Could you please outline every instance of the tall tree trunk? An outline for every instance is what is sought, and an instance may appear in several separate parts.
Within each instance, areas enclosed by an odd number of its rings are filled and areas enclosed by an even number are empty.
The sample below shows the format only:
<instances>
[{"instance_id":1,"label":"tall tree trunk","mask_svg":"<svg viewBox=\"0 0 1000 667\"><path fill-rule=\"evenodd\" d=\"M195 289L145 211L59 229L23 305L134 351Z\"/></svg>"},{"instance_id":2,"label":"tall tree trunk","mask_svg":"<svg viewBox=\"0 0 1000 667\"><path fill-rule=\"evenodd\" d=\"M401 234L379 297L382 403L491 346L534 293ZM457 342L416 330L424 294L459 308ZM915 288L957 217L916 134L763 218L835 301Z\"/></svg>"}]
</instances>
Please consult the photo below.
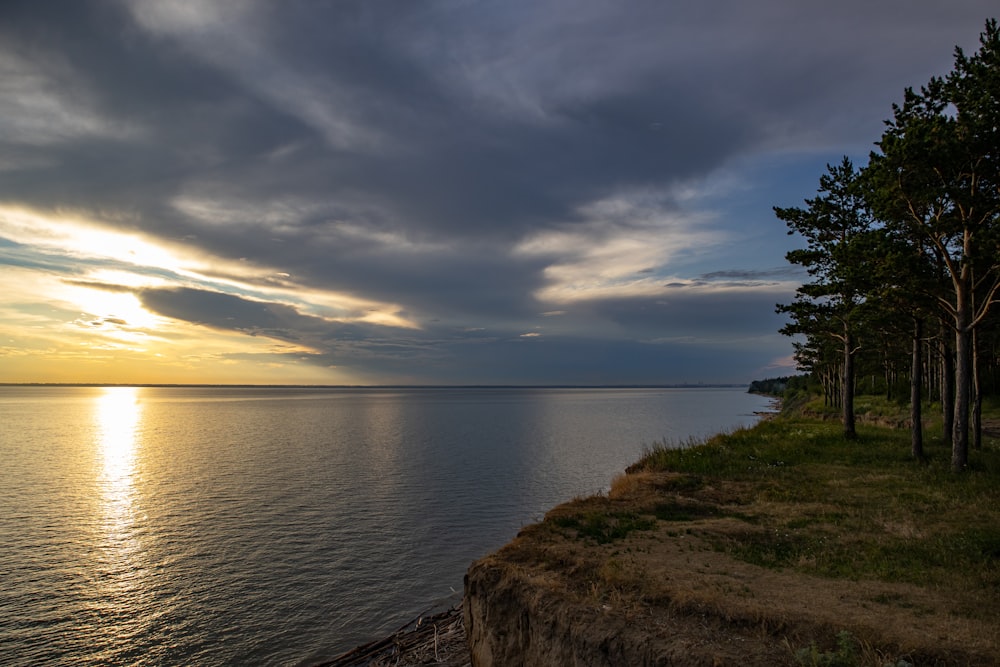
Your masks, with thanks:
<instances>
[{"instance_id":1,"label":"tall tree trunk","mask_svg":"<svg viewBox=\"0 0 1000 667\"><path fill-rule=\"evenodd\" d=\"M922 374L923 367L921 350L922 344L922 320L914 317L914 328L913 332L910 389L911 453L915 459L920 460L924 459L922 432L921 386L923 381Z\"/></svg>"},{"instance_id":2,"label":"tall tree trunk","mask_svg":"<svg viewBox=\"0 0 1000 667\"><path fill-rule=\"evenodd\" d=\"M955 340L955 392L952 449L952 468L956 471L964 470L968 461L969 416L972 360L971 305L965 290L956 289Z\"/></svg>"},{"instance_id":3,"label":"tall tree trunk","mask_svg":"<svg viewBox=\"0 0 1000 667\"><path fill-rule=\"evenodd\" d=\"M845 322L843 341L844 345L843 354L842 395L842 409L844 437L852 440L857 437L855 424L854 403L854 384L855 380L853 338L851 334L849 324Z\"/></svg>"},{"instance_id":4,"label":"tall tree trunk","mask_svg":"<svg viewBox=\"0 0 1000 667\"><path fill-rule=\"evenodd\" d=\"M934 356L930 341L924 343L923 359L924 358L923 374L924 382L924 393L928 401L932 402L937 400L938 391L939 387L936 383L937 379L936 373L937 369L937 365L932 363Z\"/></svg>"},{"instance_id":5,"label":"tall tree trunk","mask_svg":"<svg viewBox=\"0 0 1000 667\"><path fill-rule=\"evenodd\" d=\"M828 407L833 407L837 405L837 395L836 384L837 384L831 376L829 369L824 372L825 380L827 403Z\"/></svg>"},{"instance_id":6,"label":"tall tree trunk","mask_svg":"<svg viewBox=\"0 0 1000 667\"><path fill-rule=\"evenodd\" d=\"M946 334L947 329L943 328L940 343L941 364L940 383L940 396L943 426L942 433L943 441L949 448L952 444L955 396L955 363L953 353Z\"/></svg>"},{"instance_id":7,"label":"tall tree trunk","mask_svg":"<svg viewBox=\"0 0 1000 667\"><path fill-rule=\"evenodd\" d=\"M982 449L982 395L980 381L980 360L979 355L977 329L973 328L971 335L972 355L972 421L971 425L972 437L972 445L974 449L978 451Z\"/></svg>"}]
</instances>

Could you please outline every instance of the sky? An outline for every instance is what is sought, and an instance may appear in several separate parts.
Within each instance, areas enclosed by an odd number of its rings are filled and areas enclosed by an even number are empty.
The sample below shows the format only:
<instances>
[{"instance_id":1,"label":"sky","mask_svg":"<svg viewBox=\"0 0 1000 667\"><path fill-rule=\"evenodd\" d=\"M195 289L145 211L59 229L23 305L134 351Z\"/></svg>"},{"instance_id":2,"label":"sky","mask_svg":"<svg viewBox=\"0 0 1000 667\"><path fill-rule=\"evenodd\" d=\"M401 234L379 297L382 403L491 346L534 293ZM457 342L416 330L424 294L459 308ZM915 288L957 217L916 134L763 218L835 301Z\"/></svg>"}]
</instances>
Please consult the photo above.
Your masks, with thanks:
<instances>
[{"instance_id":1,"label":"sky","mask_svg":"<svg viewBox=\"0 0 1000 667\"><path fill-rule=\"evenodd\" d=\"M904 90L950 71L956 45L972 53L996 0L837 0L502 0L356 0L5 0L0 6L0 382L513 385L612 385L743 382L793 373L792 340L780 335L775 303L788 302L805 276L783 259L798 243L772 211L813 197L825 166L847 156L862 166Z\"/></svg>"}]
</instances>

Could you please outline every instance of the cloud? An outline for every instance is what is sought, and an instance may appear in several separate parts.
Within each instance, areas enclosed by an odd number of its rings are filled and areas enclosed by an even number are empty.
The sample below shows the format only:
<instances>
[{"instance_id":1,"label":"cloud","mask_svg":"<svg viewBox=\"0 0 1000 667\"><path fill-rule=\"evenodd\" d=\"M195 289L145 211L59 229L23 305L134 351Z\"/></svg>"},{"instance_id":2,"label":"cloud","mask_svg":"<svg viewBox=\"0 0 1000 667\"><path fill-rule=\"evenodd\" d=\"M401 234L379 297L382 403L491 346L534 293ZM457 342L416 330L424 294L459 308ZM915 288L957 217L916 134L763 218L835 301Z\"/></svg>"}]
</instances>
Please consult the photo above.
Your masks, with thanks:
<instances>
[{"instance_id":1,"label":"cloud","mask_svg":"<svg viewBox=\"0 0 1000 667\"><path fill-rule=\"evenodd\" d=\"M729 341L760 361L782 356L763 332L774 326L773 307L802 277L791 268L777 268L792 243L769 207L794 204L812 193L823 164L849 151L865 155L902 90L948 68L953 44L971 46L992 5L984 0L918 7L905 1L810 4L639 0L626 8L599 0L391 3L379 0L280 4L250 0L122 0L117 2L3 3L0 25L0 261L47 278L16 299L71 306L68 289L101 331L139 321L107 308L131 308L121 297L131 295L160 319L160 335L238 337L239 345L280 344L289 366L353 368L354 377L469 380L560 375L594 379L599 358L609 376L643 377L641 354L665 355L676 341ZM600 352L602 348L636 360L632 367Z\"/></svg>"},{"instance_id":2,"label":"cloud","mask_svg":"<svg viewBox=\"0 0 1000 667\"><path fill-rule=\"evenodd\" d=\"M519 255L544 257L548 261L543 274L547 283L535 293L542 302L559 303L617 296L624 298L657 293L660 289L658 274L670 270L683 256L699 255L725 240L725 234L693 216L685 217L670 210L669 204L659 201L650 201L648 197L624 195L590 204L579 211L580 222L562 229L540 232L525 239L514 251Z\"/></svg>"},{"instance_id":3,"label":"cloud","mask_svg":"<svg viewBox=\"0 0 1000 667\"><path fill-rule=\"evenodd\" d=\"M13 49L0 46L0 139L17 150L30 166L40 167L47 165L47 160L28 151L29 148L90 139L114 141L127 137L135 138L139 129L124 119L109 119L101 113L86 86L79 80L71 64L61 54L49 52L34 53L29 58ZM4 166L6 171L17 167L13 161Z\"/></svg>"},{"instance_id":4,"label":"cloud","mask_svg":"<svg viewBox=\"0 0 1000 667\"><path fill-rule=\"evenodd\" d=\"M305 317L291 307L283 304L258 302L227 294L187 288L169 288L165 289L143 289L138 294L144 306L157 314L215 328L238 331L253 335L261 333L270 337L288 340L297 340L296 330L308 330L314 328L318 318Z\"/></svg>"},{"instance_id":5,"label":"cloud","mask_svg":"<svg viewBox=\"0 0 1000 667\"><path fill-rule=\"evenodd\" d=\"M192 56L228 76L260 101L304 123L320 134L331 148L342 150L359 150L380 143L379 134L361 120L361 112L353 100L363 92L336 79L317 74L312 77L304 75L294 62L287 62L276 49L270 48L271 36L267 32L266 7L257 2L161 2L157 0L135 0L126 4L137 23L154 35L171 39Z\"/></svg>"},{"instance_id":6,"label":"cloud","mask_svg":"<svg viewBox=\"0 0 1000 667\"><path fill-rule=\"evenodd\" d=\"M801 278L805 272L801 267L795 266L784 266L758 270L746 270L734 269L710 272L701 275L701 279L708 281L723 279L750 281L773 279Z\"/></svg>"}]
</instances>

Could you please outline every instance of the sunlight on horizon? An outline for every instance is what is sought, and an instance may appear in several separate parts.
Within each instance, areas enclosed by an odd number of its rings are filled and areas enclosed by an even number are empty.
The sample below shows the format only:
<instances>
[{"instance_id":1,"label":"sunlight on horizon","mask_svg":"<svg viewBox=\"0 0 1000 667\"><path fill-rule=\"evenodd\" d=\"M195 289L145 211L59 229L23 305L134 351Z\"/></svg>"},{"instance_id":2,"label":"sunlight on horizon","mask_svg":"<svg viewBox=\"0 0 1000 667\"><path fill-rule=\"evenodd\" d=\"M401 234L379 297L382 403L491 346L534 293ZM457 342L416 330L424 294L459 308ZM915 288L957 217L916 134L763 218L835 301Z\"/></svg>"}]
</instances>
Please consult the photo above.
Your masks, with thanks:
<instances>
[{"instance_id":1,"label":"sunlight on horizon","mask_svg":"<svg viewBox=\"0 0 1000 667\"><path fill-rule=\"evenodd\" d=\"M422 328L402 304L302 284L284 267L235 259L199 248L184 239L166 239L128 229L127 219L102 219L72 210L47 211L0 202L0 246L9 241L0 260L9 263L0 281L4 298L0 308L0 382L165 383L355 384L369 382L363 373L313 362L327 349L326 336L314 332L347 324L415 330ZM248 303L251 313L280 313L307 330L283 336L286 327L274 327L270 320L229 325L233 318L207 321L195 304L176 295L183 290L206 296L223 294L234 308ZM150 290L160 294L159 309L147 303Z\"/></svg>"},{"instance_id":2,"label":"sunlight on horizon","mask_svg":"<svg viewBox=\"0 0 1000 667\"><path fill-rule=\"evenodd\" d=\"M106 387L95 401L95 418L98 436L97 453L102 463L99 481L102 535L103 569L107 576L100 581L103 603L119 613L128 613L138 595L142 594L147 570L142 564L143 556L136 499L136 461L141 439L137 438L142 416L142 406L139 400L140 389L135 387Z\"/></svg>"},{"instance_id":3,"label":"sunlight on horizon","mask_svg":"<svg viewBox=\"0 0 1000 667\"><path fill-rule=\"evenodd\" d=\"M120 525L127 522L132 510L133 481L136 453L136 432L141 418L141 406L138 401L139 388L133 387L106 387L96 401L95 414L98 430L98 447L102 463L101 476L103 499L109 524Z\"/></svg>"}]
</instances>

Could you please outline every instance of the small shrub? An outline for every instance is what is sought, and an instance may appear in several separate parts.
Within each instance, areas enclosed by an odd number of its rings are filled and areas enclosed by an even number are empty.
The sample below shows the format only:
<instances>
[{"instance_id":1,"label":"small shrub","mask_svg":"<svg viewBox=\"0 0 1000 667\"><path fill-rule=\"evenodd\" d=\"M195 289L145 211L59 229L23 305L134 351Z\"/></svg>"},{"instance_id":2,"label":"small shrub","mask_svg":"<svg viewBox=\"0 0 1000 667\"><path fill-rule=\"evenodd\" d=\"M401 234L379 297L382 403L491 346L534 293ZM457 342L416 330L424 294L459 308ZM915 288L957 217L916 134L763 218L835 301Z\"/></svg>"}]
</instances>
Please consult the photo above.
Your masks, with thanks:
<instances>
[{"instance_id":1,"label":"small shrub","mask_svg":"<svg viewBox=\"0 0 1000 667\"><path fill-rule=\"evenodd\" d=\"M852 634L846 630L837 634L837 650L823 652L813 643L808 647L800 649L795 654L796 660L804 667L856 667L860 664L857 652L857 643Z\"/></svg>"}]
</instances>

